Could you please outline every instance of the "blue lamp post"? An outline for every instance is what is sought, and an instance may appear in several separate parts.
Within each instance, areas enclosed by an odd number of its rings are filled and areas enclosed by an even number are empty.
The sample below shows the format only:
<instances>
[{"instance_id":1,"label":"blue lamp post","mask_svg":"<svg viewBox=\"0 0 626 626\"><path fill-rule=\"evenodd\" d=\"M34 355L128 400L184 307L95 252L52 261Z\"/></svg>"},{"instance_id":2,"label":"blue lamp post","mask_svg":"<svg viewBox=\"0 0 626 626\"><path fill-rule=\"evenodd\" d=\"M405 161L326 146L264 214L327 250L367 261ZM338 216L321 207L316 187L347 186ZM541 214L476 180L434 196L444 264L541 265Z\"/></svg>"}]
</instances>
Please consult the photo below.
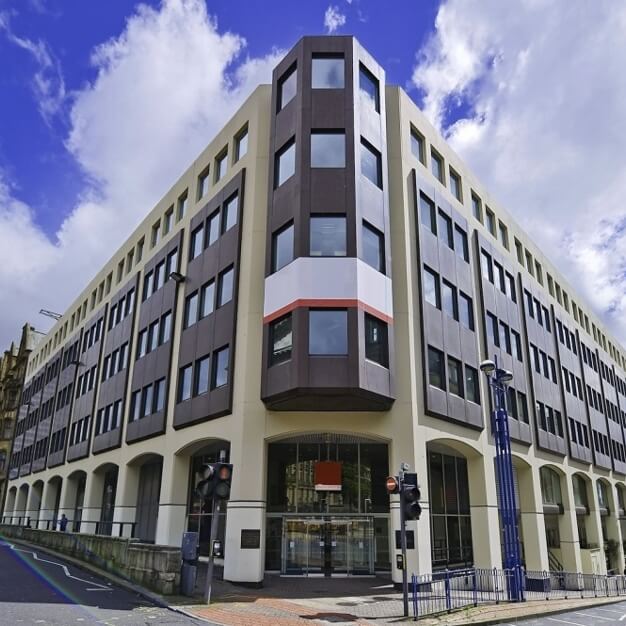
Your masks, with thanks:
<instances>
[{"instance_id":1,"label":"blue lamp post","mask_svg":"<svg viewBox=\"0 0 626 626\"><path fill-rule=\"evenodd\" d=\"M494 410L492 424L496 446L496 469L499 480L499 491L498 495L500 516L503 527L504 539L504 566L509 583L508 588L509 599L513 601L523 601L524 597L523 573L521 563L521 554L518 530L514 487L513 468L506 402L508 384L513 380L512 372L498 368L496 356L493 361L489 360L483 361L480 366L481 371L485 374L492 392Z\"/></svg>"}]
</instances>

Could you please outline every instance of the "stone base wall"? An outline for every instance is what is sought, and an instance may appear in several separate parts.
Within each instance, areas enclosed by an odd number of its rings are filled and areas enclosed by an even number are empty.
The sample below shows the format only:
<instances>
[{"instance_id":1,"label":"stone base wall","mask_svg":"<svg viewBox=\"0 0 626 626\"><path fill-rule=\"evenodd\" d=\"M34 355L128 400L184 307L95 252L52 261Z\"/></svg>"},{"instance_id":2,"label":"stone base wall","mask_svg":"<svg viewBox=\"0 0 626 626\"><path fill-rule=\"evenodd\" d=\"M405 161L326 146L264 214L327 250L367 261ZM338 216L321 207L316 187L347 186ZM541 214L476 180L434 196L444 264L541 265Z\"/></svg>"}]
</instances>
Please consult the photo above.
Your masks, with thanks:
<instances>
[{"instance_id":1,"label":"stone base wall","mask_svg":"<svg viewBox=\"0 0 626 626\"><path fill-rule=\"evenodd\" d=\"M172 547L141 543L138 539L122 538L88 534L41 530L12 525L0 524L0 537L18 539L41 546L92 564L97 567L134 582L164 595L171 595L179 592L181 561L180 549Z\"/></svg>"}]
</instances>

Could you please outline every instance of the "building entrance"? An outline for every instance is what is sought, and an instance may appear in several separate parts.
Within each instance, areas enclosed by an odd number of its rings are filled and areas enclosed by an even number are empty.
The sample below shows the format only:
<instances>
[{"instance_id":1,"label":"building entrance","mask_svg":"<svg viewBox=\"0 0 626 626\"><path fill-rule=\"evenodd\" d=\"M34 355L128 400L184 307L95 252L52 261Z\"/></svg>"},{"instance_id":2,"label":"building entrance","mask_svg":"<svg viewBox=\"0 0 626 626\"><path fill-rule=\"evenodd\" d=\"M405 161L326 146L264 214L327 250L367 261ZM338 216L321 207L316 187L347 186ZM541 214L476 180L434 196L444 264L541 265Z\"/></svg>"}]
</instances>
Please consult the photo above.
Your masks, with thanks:
<instances>
[{"instance_id":1,"label":"building entrance","mask_svg":"<svg viewBox=\"0 0 626 626\"><path fill-rule=\"evenodd\" d=\"M283 525L282 552L282 562L281 573L287 575L328 576L370 575L374 573L375 548L374 537L374 527L372 518L349 519L345 518L305 518L301 519L285 519Z\"/></svg>"}]
</instances>

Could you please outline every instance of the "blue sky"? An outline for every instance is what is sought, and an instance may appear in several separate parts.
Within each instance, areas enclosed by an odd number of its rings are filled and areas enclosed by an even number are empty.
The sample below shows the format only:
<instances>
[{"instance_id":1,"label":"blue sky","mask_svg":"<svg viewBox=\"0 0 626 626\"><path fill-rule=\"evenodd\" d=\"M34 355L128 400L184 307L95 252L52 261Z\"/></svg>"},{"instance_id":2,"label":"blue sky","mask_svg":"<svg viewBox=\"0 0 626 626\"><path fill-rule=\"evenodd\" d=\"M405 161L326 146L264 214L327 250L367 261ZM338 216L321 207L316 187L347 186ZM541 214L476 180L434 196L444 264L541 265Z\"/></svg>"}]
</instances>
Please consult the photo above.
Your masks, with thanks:
<instances>
[{"instance_id":1,"label":"blue sky","mask_svg":"<svg viewBox=\"0 0 626 626\"><path fill-rule=\"evenodd\" d=\"M626 342L626 132L626 75L622 67L626 52L626 4L608 0L556 2L547 0L307 0L300 1L162 0L97 2L81 0L0 0L0 304L0 343L2 348L17 336L25 320L46 331L50 321L38 315L39 308L64 311L106 261L259 82L268 82L275 63L303 34L354 34L386 69L389 81L403 86L500 204L507 209L547 254L619 339Z\"/></svg>"}]
</instances>

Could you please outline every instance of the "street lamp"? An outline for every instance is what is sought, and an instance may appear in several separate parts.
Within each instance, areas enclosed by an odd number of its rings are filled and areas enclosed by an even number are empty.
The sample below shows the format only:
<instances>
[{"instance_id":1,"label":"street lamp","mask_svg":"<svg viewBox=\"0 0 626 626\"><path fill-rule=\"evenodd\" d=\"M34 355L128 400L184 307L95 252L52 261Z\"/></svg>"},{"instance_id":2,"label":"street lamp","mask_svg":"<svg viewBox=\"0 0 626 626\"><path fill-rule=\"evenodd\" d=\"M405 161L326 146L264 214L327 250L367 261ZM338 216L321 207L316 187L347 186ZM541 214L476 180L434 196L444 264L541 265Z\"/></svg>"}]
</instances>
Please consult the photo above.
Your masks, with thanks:
<instances>
[{"instance_id":1,"label":"street lamp","mask_svg":"<svg viewBox=\"0 0 626 626\"><path fill-rule=\"evenodd\" d=\"M499 508L504 534L504 567L510 580L508 593L511 601L522 601L524 588L521 561L521 554L517 521L511 448L506 406L507 386L514 378L510 371L499 368L496 357L492 360L485 360L480 365L480 369L486 376L492 392L494 410L492 424L496 446L496 468L499 480L498 488Z\"/></svg>"}]
</instances>

